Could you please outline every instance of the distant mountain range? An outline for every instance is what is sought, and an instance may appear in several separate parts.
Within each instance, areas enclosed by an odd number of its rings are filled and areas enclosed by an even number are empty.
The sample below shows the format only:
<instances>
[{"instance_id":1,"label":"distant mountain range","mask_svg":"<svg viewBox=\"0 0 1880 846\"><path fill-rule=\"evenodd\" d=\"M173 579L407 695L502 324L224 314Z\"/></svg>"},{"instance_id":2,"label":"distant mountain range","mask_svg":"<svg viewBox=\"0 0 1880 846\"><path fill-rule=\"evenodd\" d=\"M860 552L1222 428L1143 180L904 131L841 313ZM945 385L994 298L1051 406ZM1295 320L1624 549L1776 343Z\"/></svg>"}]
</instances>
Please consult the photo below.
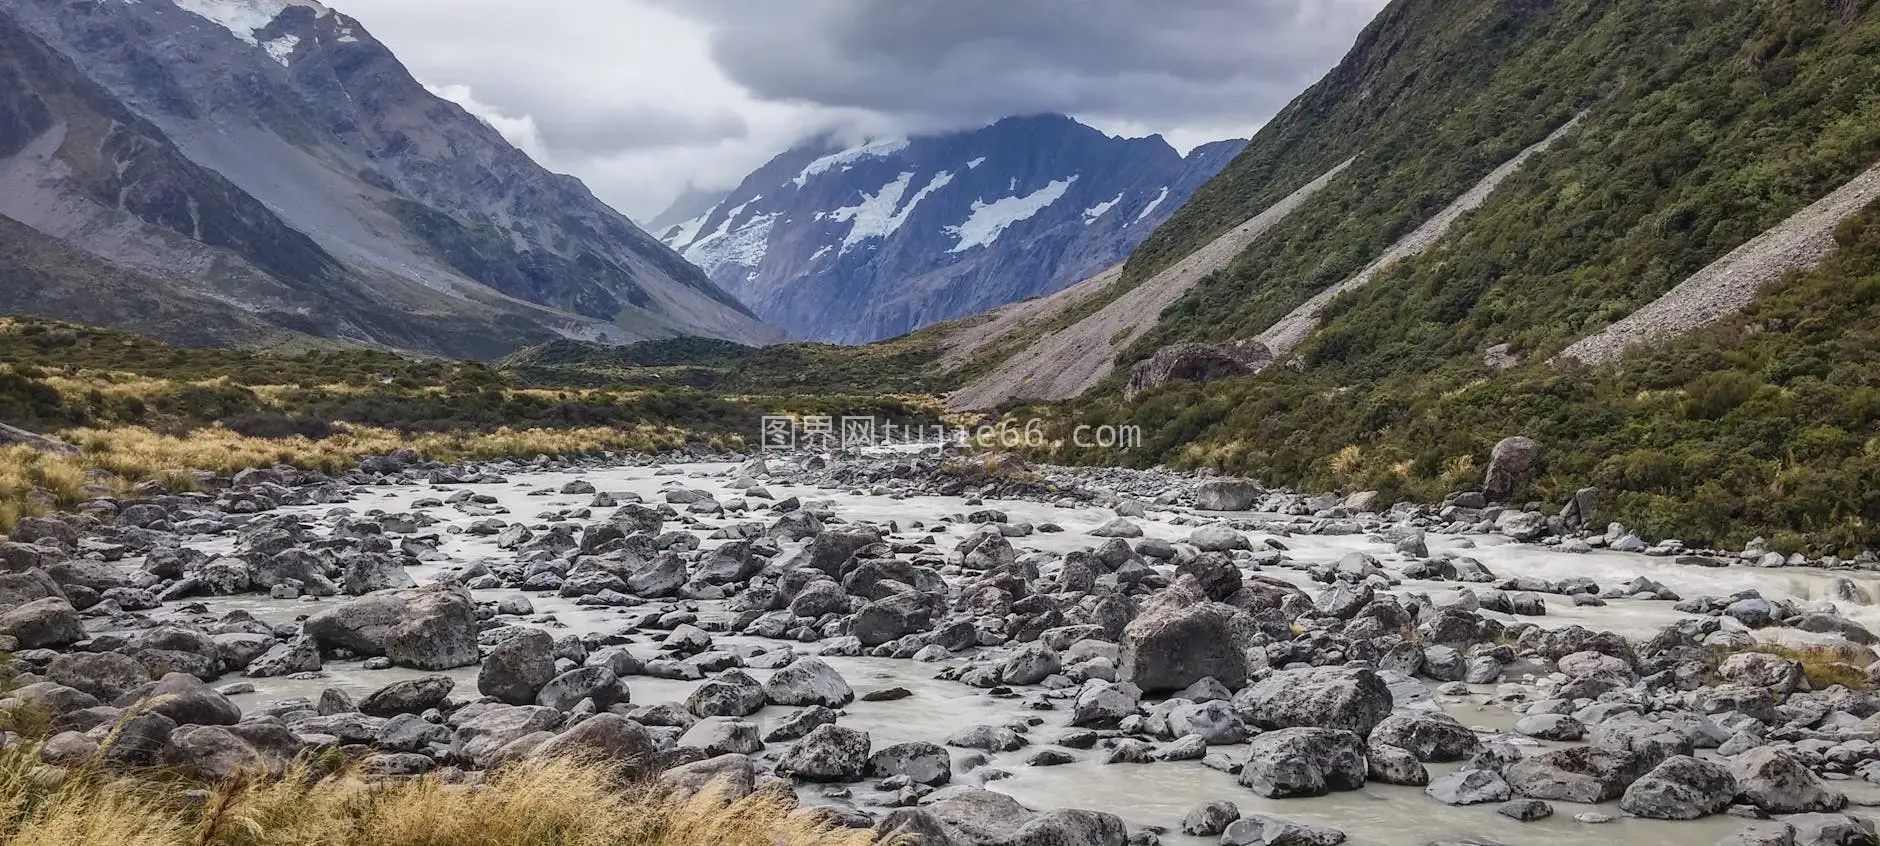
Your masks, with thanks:
<instances>
[{"instance_id":1,"label":"distant mountain range","mask_svg":"<svg viewBox=\"0 0 1880 846\"><path fill-rule=\"evenodd\" d=\"M763 344L784 338L693 266L592 195L577 179L548 172L462 108L430 93L354 19L310 0L0 0L0 311L122 325L186 344L273 343L312 337L473 357L496 357L521 346L567 337L616 342L690 334Z\"/></svg>"},{"instance_id":2,"label":"distant mountain range","mask_svg":"<svg viewBox=\"0 0 1880 846\"><path fill-rule=\"evenodd\" d=\"M944 320L976 314L1010 302L1050 294L1121 261L1201 185L1225 167L1247 143L1238 139L1204 145L1183 156L1161 138L1114 138L1062 115L1011 117L977 130L908 138L886 138L847 148L824 141L798 147L772 159L702 213L692 211L710 200L691 191L651 227L661 238L771 323L802 339L858 343L892 337Z\"/></svg>"}]
</instances>

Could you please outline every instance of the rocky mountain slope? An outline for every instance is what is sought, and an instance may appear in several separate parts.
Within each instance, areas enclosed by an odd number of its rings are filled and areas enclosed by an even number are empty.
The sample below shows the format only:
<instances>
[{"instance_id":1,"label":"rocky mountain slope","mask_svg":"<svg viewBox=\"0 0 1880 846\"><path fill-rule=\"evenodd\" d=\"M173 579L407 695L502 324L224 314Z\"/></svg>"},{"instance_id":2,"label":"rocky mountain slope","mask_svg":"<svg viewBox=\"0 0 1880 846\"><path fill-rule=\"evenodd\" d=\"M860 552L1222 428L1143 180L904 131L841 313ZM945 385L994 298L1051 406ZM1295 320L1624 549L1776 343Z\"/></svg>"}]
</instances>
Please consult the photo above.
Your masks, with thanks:
<instances>
[{"instance_id":1,"label":"rocky mountain slope","mask_svg":"<svg viewBox=\"0 0 1880 846\"><path fill-rule=\"evenodd\" d=\"M45 252L47 238L93 258L173 306L162 319L127 313L87 294L99 282L93 263L41 262L33 273L10 272L8 284L53 295L34 311L50 316L127 325L179 340L227 344L299 335L484 358L562 336L618 341L692 334L763 343L782 337L677 255L591 195L577 180L544 170L465 110L431 94L355 20L310 0L152 0L74 4L52 0L0 0L0 215L25 226L0 231L0 247Z\"/></svg>"},{"instance_id":2,"label":"rocky mountain slope","mask_svg":"<svg viewBox=\"0 0 1880 846\"><path fill-rule=\"evenodd\" d=\"M1243 141L1206 144L1182 156L1160 138L1116 139L1061 115L1008 118L980 130L906 139L884 139L848 149L820 143L790 150L766 164L704 214L657 230L664 240L753 307L759 315L805 339L852 343L897 336L935 322L971 315L1011 302L1053 293L1116 263L1241 149Z\"/></svg>"},{"instance_id":3,"label":"rocky mountain slope","mask_svg":"<svg viewBox=\"0 0 1880 846\"><path fill-rule=\"evenodd\" d=\"M1016 409L1063 422L1056 459L1213 467L1274 482L1433 500L1468 484L1495 443L1522 434L1544 445L1544 473L1519 495L1559 505L1581 487L1600 489L1601 513L1657 536L1743 543L1762 533L1786 548L1844 551L1880 543L1880 505L1866 479L1876 471L1880 354L1874 340L1880 147L1880 68L1868 60L1880 38L1880 14L1871 0L1648 2L1641 0L1395 0L1364 32L1341 65L1300 96L1104 282L1052 306L936 329L936 359L950 363L962 405L991 409L1027 397L1079 397L1061 406ZM1343 170L1175 297L1146 330L1032 368L1043 340L1096 336L1105 311L1218 248L1213 246L1348 160ZM1070 447L1072 422L1140 425L1148 441L1129 454ZM1092 358L1099 378L1050 385Z\"/></svg>"}]
</instances>

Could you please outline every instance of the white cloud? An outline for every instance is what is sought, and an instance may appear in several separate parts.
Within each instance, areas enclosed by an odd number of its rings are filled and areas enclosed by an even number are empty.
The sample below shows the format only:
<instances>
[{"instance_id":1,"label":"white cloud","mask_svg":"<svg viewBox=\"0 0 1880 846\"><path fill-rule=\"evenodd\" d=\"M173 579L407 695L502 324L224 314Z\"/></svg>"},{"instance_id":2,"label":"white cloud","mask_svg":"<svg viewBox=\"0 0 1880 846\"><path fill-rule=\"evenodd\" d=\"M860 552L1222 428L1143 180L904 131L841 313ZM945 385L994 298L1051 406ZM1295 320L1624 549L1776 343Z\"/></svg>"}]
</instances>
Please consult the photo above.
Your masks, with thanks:
<instances>
[{"instance_id":1,"label":"white cloud","mask_svg":"<svg viewBox=\"0 0 1880 846\"><path fill-rule=\"evenodd\" d=\"M1010 114L1061 111L1117 135L1161 133L1180 150L1218 138L1245 136L1336 60L1383 0L968 0L934 4L896 0L556 0L551 4L496 0L337 0L337 5L390 47L419 79L486 120L545 166L583 178L597 195L639 220L650 220L690 183L725 189L776 154L813 135L833 131L852 138L965 127ZM1074 15L1064 11L1083 3L1096 4Z\"/></svg>"}]
</instances>

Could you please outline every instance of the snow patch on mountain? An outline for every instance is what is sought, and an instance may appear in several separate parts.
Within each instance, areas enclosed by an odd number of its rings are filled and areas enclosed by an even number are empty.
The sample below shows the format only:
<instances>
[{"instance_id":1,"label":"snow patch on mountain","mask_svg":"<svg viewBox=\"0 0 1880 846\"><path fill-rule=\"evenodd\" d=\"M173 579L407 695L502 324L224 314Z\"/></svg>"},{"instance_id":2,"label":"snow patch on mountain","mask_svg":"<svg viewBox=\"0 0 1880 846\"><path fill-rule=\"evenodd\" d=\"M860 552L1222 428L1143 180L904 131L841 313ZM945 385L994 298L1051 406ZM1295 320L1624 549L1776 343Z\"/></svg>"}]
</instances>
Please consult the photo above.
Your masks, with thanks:
<instances>
[{"instance_id":1,"label":"snow patch on mountain","mask_svg":"<svg viewBox=\"0 0 1880 846\"><path fill-rule=\"evenodd\" d=\"M803 188L809 180L822 173L837 167L846 168L856 162L871 158L885 158L907 148L909 141L905 138L889 138L876 140L865 144L816 159L806 166L793 181L797 188Z\"/></svg>"},{"instance_id":2,"label":"snow patch on mountain","mask_svg":"<svg viewBox=\"0 0 1880 846\"><path fill-rule=\"evenodd\" d=\"M716 207L694 218L676 224L668 230L662 239L667 245L676 249L682 249L692 243L698 236L700 231L716 209Z\"/></svg>"},{"instance_id":3,"label":"snow patch on mountain","mask_svg":"<svg viewBox=\"0 0 1880 846\"><path fill-rule=\"evenodd\" d=\"M736 228L721 227L709 235L696 241L683 251L683 257L709 274L714 274L726 266L754 269L760 264L768 249L770 232L780 215L772 213L755 215Z\"/></svg>"},{"instance_id":4,"label":"snow patch on mountain","mask_svg":"<svg viewBox=\"0 0 1880 846\"><path fill-rule=\"evenodd\" d=\"M1132 223L1137 223L1149 217L1168 197L1170 190L1169 186L1163 186L1158 194L1138 215Z\"/></svg>"},{"instance_id":5,"label":"snow patch on mountain","mask_svg":"<svg viewBox=\"0 0 1880 846\"><path fill-rule=\"evenodd\" d=\"M1105 215L1123 199L1125 193L1119 193L1115 198L1088 208L1084 212L1084 221L1086 225L1093 223Z\"/></svg>"},{"instance_id":6,"label":"snow patch on mountain","mask_svg":"<svg viewBox=\"0 0 1880 846\"><path fill-rule=\"evenodd\" d=\"M1074 175L1064 179L1055 180L1039 190L1027 195L1002 198L991 203L974 200L970 216L962 224L946 227L946 233L958 237L960 241L948 252L957 253L994 243L1008 227L1037 215L1059 199L1079 177Z\"/></svg>"},{"instance_id":7,"label":"snow patch on mountain","mask_svg":"<svg viewBox=\"0 0 1880 846\"><path fill-rule=\"evenodd\" d=\"M296 36L289 34L265 42L261 45L272 58L284 67L289 67L290 58L300 39Z\"/></svg>"},{"instance_id":8,"label":"snow patch on mountain","mask_svg":"<svg viewBox=\"0 0 1880 846\"><path fill-rule=\"evenodd\" d=\"M178 7L223 26L240 39L253 46L261 46L254 33L265 28L290 6L305 6L315 9L317 15L323 17L330 13L330 9L314 0L175 0ZM279 61L284 61L271 47L269 51Z\"/></svg>"},{"instance_id":9,"label":"snow patch on mountain","mask_svg":"<svg viewBox=\"0 0 1880 846\"><path fill-rule=\"evenodd\" d=\"M840 208L829 214L830 219L840 222L852 222L852 227L842 242L841 250L844 255L853 247L869 239L888 237L899 230L922 200L951 182L954 174L943 170L903 204L901 200L915 173L905 172L875 195L864 195L863 202L855 206Z\"/></svg>"}]
</instances>

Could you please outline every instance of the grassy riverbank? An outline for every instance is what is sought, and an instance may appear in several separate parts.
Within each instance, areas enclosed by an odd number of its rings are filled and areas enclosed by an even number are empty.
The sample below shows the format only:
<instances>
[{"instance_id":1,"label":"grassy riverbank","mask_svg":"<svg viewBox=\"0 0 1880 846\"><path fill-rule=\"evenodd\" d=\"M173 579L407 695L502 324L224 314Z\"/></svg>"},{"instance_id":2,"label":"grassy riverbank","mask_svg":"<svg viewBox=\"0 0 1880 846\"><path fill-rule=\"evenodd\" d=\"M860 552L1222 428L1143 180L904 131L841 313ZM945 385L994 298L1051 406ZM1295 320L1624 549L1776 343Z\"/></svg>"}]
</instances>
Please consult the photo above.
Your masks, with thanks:
<instances>
[{"instance_id":1,"label":"grassy riverbank","mask_svg":"<svg viewBox=\"0 0 1880 846\"><path fill-rule=\"evenodd\" d=\"M708 793L682 800L644 786L619 784L606 764L558 760L531 761L494 772L482 786L452 784L435 777L375 784L351 772L319 778L303 768L278 777L248 777L210 786L153 773L149 778L129 777L89 767L67 770L40 765L37 744L16 744L0 752L0 842L16 846L474 846L862 846L873 841L870 832L838 829L768 793L728 803Z\"/></svg>"}]
</instances>

